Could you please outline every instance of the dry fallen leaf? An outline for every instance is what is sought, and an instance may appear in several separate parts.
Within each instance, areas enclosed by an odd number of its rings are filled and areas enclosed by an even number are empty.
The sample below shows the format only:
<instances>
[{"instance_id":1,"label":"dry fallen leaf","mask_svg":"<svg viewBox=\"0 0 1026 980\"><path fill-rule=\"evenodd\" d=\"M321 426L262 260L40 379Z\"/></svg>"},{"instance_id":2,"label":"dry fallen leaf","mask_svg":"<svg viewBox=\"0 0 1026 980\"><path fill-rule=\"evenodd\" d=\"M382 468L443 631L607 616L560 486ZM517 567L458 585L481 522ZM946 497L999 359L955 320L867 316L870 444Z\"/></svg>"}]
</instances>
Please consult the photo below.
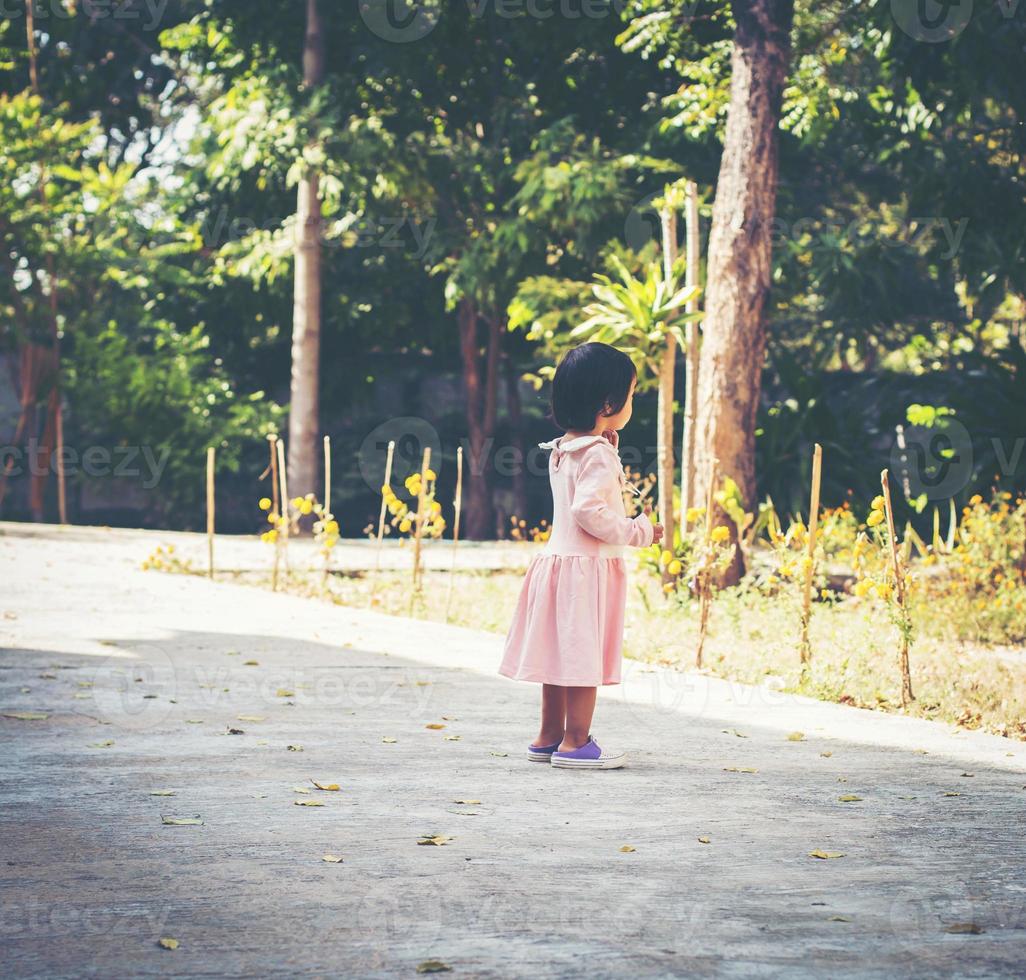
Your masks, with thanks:
<instances>
[{"instance_id":1,"label":"dry fallen leaf","mask_svg":"<svg viewBox=\"0 0 1026 980\"><path fill-rule=\"evenodd\" d=\"M323 807L325 804L321 801L313 799L307 799L297 800L299 799L293 801L294 805L312 807Z\"/></svg>"},{"instance_id":2,"label":"dry fallen leaf","mask_svg":"<svg viewBox=\"0 0 1026 980\"><path fill-rule=\"evenodd\" d=\"M303 749L302 745L290 745L292 744L286 746L287 751L296 752L302 752Z\"/></svg>"},{"instance_id":3,"label":"dry fallen leaf","mask_svg":"<svg viewBox=\"0 0 1026 980\"><path fill-rule=\"evenodd\" d=\"M474 799L456 799L452 802L457 804L472 805L480 805L482 800Z\"/></svg>"},{"instance_id":4,"label":"dry fallen leaf","mask_svg":"<svg viewBox=\"0 0 1026 980\"><path fill-rule=\"evenodd\" d=\"M425 845L444 846L455 838L442 835L425 835L417 841L418 845Z\"/></svg>"},{"instance_id":5,"label":"dry fallen leaf","mask_svg":"<svg viewBox=\"0 0 1026 980\"><path fill-rule=\"evenodd\" d=\"M239 715L237 720L248 722L261 722L265 720L263 716L247 715Z\"/></svg>"},{"instance_id":6,"label":"dry fallen leaf","mask_svg":"<svg viewBox=\"0 0 1026 980\"><path fill-rule=\"evenodd\" d=\"M723 771L742 773L755 773L759 770L755 768L747 767L724 767Z\"/></svg>"},{"instance_id":7,"label":"dry fallen leaf","mask_svg":"<svg viewBox=\"0 0 1026 980\"><path fill-rule=\"evenodd\" d=\"M396 744L398 740L394 737L389 736L385 736L380 740L385 744Z\"/></svg>"},{"instance_id":8,"label":"dry fallen leaf","mask_svg":"<svg viewBox=\"0 0 1026 980\"><path fill-rule=\"evenodd\" d=\"M3 712L3 717L5 717L17 720L28 721L45 720L50 716L42 712L26 711L28 712Z\"/></svg>"},{"instance_id":9,"label":"dry fallen leaf","mask_svg":"<svg viewBox=\"0 0 1026 980\"><path fill-rule=\"evenodd\" d=\"M974 773L970 772L962 772L960 775L963 777L974 777Z\"/></svg>"},{"instance_id":10,"label":"dry fallen leaf","mask_svg":"<svg viewBox=\"0 0 1026 980\"><path fill-rule=\"evenodd\" d=\"M849 922L852 920L846 916L838 915L833 916L829 917L828 921L845 922Z\"/></svg>"},{"instance_id":11,"label":"dry fallen leaf","mask_svg":"<svg viewBox=\"0 0 1026 980\"><path fill-rule=\"evenodd\" d=\"M435 730L440 730L446 727L444 724L438 723L430 723L424 726L426 729Z\"/></svg>"},{"instance_id":12,"label":"dry fallen leaf","mask_svg":"<svg viewBox=\"0 0 1026 980\"><path fill-rule=\"evenodd\" d=\"M832 752L828 750L826 751L822 751L820 754L821 757L828 758L832 756Z\"/></svg>"},{"instance_id":13,"label":"dry fallen leaf","mask_svg":"<svg viewBox=\"0 0 1026 980\"><path fill-rule=\"evenodd\" d=\"M706 844L711 844L711 839L707 836L701 836L697 838L699 843Z\"/></svg>"},{"instance_id":14,"label":"dry fallen leaf","mask_svg":"<svg viewBox=\"0 0 1026 980\"><path fill-rule=\"evenodd\" d=\"M235 728L229 725L226 730L226 734L231 735L242 735L246 733L243 729Z\"/></svg>"},{"instance_id":15,"label":"dry fallen leaf","mask_svg":"<svg viewBox=\"0 0 1026 980\"><path fill-rule=\"evenodd\" d=\"M453 741L457 741L461 740L462 736L460 735L453 735L452 734L443 736L443 740Z\"/></svg>"},{"instance_id":16,"label":"dry fallen leaf","mask_svg":"<svg viewBox=\"0 0 1026 980\"><path fill-rule=\"evenodd\" d=\"M248 666L259 666L258 662L255 660L248 660L243 662L243 665Z\"/></svg>"},{"instance_id":17,"label":"dry fallen leaf","mask_svg":"<svg viewBox=\"0 0 1026 980\"><path fill-rule=\"evenodd\" d=\"M451 972L452 968L447 964L438 960L430 960L420 963L416 969L416 973L425 974L447 972Z\"/></svg>"},{"instance_id":18,"label":"dry fallen leaf","mask_svg":"<svg viewBox=\"0 0 1026 980\"><path fill-rule=\"evenodd\" d=\"M178 818L161 815L162 824L173 826L196 826L203 825L203 821L199 816Z\"/></svg>"},{"instance_id":19,"label":"dry fallen leaf","mask_svg":"<svg viewBox=\"0 0 1026 980\"><path fill-rule=\"evenodd\" d=\"M46 679L48 680L57 679L57 675L53 673L49 672L45 672L38 675L42 679Z\"/></svg>"},{"instance_id":20,"label":"dry fallen leaf","mask_svg":"<svg viewBox=\"0 0 1026 980\"><path fill-rule=\"evenodd\" d=\"M159 946L165 949L174 950L179 947L179 941L170 937L161 937L158 942Z\"/></svg>"},{"instance_id":21,"label":"dry fallen leaf","mask_svg":"<svg viewBox=\"0 0 1026 980\"><path fill-rule=\"evenodd\" d=\"M955 934L969 934L976 935L984 933L984 929L976 923L969 922L967 923L955 923L945 927L943 932Z\"/></svg>"},{"instance_id":22,"label":"dry fallen leaf","mask_svg":"<svg viewBox=\"0 0 1026 980\"><path fill-rule=\"evenodd\" d=\"M740 732L735 729L727 729L722 731L723 733L733 735L740 738L748 738L748 736Z\"/></svg>"},{"instance_id":23,"label":"dry fallen leaf","mask_svg":"<svg viewBox=\"0 0 1026 980\"><path fill-rule=\"evenodd\" d=\"M105 748L113 746L116 743L111 739L107 739L97 743L90 743L88 747L97 748Z\"/></svg>"},{"instance_id":24,"label":"dry fallen leaf","mask_svg":"<svg viewBox=\"0 0 1026 980\"><path fill-rule=\"evenodd\" d=\"M204 722L200 719L186 719L186 724L201 724Z\"/></svg>"},{"instance_id":25,"label":"dry fallen leaf","mask_svg":"<svg viewBox=\"0 0 1026 980\"><path fill-rule=\"evenodd\" d=\"M626 844L619 848L620 852L625 853L629 853L633 852L637 849L630 844Z\"/></svg>"},{"instance_id":26,"label":"dry fallen leaf","mask_svg":"<svg viewBox=\"0 0 1026 980\"><path fill-rule=\"evenodd\" d=\"M827 859L832 859L844 857L846 854L839 852L828 852L819 849L809 852L809 856L814 858L826 860Z\"/></svg>"},{"instance_id":27,"label":"dry fallen leaf","mask_svg":"<svg viewBox=\"0 0 1026 980\"><path fill-rule=\"evenodd\" d=\"M288 689L282 688L276 689L276 697L280 697L287 698L294 696L294 691Z\"/></svg>"},{"instance_id":28,"label":"dry fallen leaf","mask_svg":"<svg viewBox=\"0 0 1026 980\"><path fill-rule=\"evenodd\" d=\"M495 751L490 751L490 755L501 758L508 757L508 753Z\"/></svg>"},{"instance_id":29,"label":"dry fallen leaf","mask_svg":"<svg viewBox=\"0 0 1026 980\"><path fill-rule=\"evenodd\" d=\"M325 854L321 857L323 862L336 864L343 863L343 857L338 855L330 854Z\"/></svg>"},{"instance_id":30,"label":"dry fallen leaf","mask_svg":"<svg viewBox=\"0 0 1026 980\"><path fill-rule=\"evenodd\" d=\"M312 784L319 790L326 791L340 791L340 786L336 783L324 783L311 779Z\"/></svg>"},{"instance_id":31,"label":"dry fallen leaf","mask_svg":"<svg viewBox=\"0 0 1026 980\"><path fill-rule=\"evenodd\" d=\"M860 796L852 794L846 794L838 797L838 801L846 803L849 802L857 802L863 800Z\"/></svg>"},{"instance_id":32,"label":"dry fallen leaf","mask_svg":"<svg viewBox=\"0 0 1026 980\"><path fill-rule=\"evenodd\" d=\"M949 791L942 794L946 797L958 797L962 795L960 792Z\"/></svg>"},{"instance_id":33,"label":"dry fallen leaf","mask_svg":"<svg viewBox=\"0 0 1026 980\"><path fill-rule=\"evenodd\" d=\"M790 733L786 737L788 741L801 741L805 740L805 736L803 732L799 731L795 731Z\"/></svg>"},{"instance_id":34,"label":"dry fallen leaf","mask_svg":"<svg viewBox=\"0 0 1026 980\"><path fill-rule=\"evenodd\" d=\"M299 786L295 786L291 789L296 793L309 795L311 792L311 790L305 787Z\"/></svg>"},{"instance_id":35,"label":"dry fallen leaf","mask_svg":"<svg viewBox=\"0 0 1026 980\"><path fill-rule=\"evenodd\" d=\"M166 797L170 797L175 795L175 791L170 789L163 789L148 792L150 796Z\"/></svg>"}]
</instances>

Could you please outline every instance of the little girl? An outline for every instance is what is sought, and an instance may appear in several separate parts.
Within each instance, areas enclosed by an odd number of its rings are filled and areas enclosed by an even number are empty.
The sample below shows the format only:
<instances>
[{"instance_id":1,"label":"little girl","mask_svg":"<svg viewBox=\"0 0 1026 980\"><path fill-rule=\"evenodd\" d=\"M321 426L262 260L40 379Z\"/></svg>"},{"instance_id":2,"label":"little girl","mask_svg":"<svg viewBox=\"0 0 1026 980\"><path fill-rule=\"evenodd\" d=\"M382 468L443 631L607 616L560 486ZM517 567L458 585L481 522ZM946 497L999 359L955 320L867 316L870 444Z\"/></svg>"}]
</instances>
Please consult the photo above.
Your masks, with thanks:
<instances>
[{"instance_id":1,"label":"little girl","mask_svg":"<svg viewBox=\"0 0 1026 980\"><path fill-rule=\"evenodd\" d=\"M628 355L603 343L588 343L569 351L557 366L552 385L552 417L565 436L539 446L552 450L548 466L554 509L550 538L543 552L531 561L506 641L500 673L510 678L542 683L541 729L527 751L528 759L566 768L613 769L623 765L627 756L603 751L589 734L599 686L620 683L622 637L627 586L624 546L643 547L661 539L663 527L652 523L647 512L627 519L621 490L627 483L618 454L618 432L630 420L637 373Z\"/></svg>"}]
</instances>

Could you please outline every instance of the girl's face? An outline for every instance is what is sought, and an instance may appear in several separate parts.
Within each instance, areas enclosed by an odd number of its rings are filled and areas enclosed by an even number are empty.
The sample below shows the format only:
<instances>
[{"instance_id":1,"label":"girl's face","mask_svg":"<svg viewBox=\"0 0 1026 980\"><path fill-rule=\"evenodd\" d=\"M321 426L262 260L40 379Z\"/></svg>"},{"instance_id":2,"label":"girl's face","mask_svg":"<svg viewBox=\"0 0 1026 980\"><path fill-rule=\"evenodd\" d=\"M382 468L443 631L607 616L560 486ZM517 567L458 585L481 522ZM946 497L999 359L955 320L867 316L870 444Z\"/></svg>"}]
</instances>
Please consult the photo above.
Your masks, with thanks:
<instances>
[{"instance_id":1,"label":"girl's face","mask_svg":"<svg viewBox=\"0 0 1026 980\"><path fill-rule=\"evenodd\" d=\"M612 415L602 415L599 419L599 425L603 428L618 431L624 428L632 416L633 398L637 382L636 376L631 384L626 401L620 411Z\"/></svg>"}]
</instances>

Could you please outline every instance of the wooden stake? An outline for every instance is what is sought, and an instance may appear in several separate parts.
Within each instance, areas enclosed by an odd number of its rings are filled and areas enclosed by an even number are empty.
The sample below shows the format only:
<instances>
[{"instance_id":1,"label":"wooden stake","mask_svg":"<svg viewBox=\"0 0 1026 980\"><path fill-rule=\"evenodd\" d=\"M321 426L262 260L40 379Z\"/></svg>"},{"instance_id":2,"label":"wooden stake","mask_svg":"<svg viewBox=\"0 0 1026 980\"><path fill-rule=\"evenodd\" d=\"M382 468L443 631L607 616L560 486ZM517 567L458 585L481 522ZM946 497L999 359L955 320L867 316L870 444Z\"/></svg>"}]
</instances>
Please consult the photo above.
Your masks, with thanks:
<instances>
[{"instance_id":1,"label":"wooden stake","mask_svg":"<svg viewBox=\"0 0 1026 980\"><path fill-rule=\"evenodd\" d=\"M382 495L377 536L375 570L380 569L380 560L387 506L383 491ZM382 489L390 484L395 445L395 441L390 439L387 449L385 472Z\"/></svg>"},{"instance_id":2,"label":"wooden stake","mask_svg":"<svg viewBox=\"0 0 1026 980\"><path fill-rule=\"evenodd\" d=\"M331 447L330 436L325 435L323 439L324 457L324 496L321 520L323 533L323 523L332 519L331 510ZM322 588L326 589L328 580L330 557L330 549L326 549L325 559L322 574Z\"/></svg>"},{"instance_id":3,"label":"wooden stake","mask_svg":"<svg viewBox=\"0 0 1026 980\"><path fill-rule=\"evenodd\" d=\"M324 453L324 480L325 484L323 506L324 514L330 514L331 510L331 484L332 480L331 465L331 445L330 436L325 435L323 439Z\"/></svg>"},{"instance_id":4,"label":"wooden stake","mask_svg":"<svg viewBox=\"0 0 1026 980\"><path fill-rule=\"evenodd\" d=\"M215 447L208 447L207 452L206 481L207 525L208 549L208 575L209 579L214 579L214 545L215 523Z\"/></svg>"},{"instance_id":5,"label":"wooden stake","mask_svg":"<svg viewBox=\"0 0 1026 980\"><path fill-rule=\"evenodd\" d=\"M658 370L657 423L657 469L659 518L665 529L664 547L674 552L674 538L675 516L673 505L674 479L673 410L677 340L670 332L665 339ZM679 193L668 190L667 196L660 210L664 282L671 283L677 256L677 212ZM666 584L674 582L674 578L664 567L661 580Z\"/></svg>"},{"instance_id":6,"label":"wooden stake","mask_svg":"<svg viewBox=\"0 0 1026 980\"><path fill-rule=\"evenodd\" d=\"M896 537L888 474L888 469L881 471L881 486L884 499L889 541L895 581L896 598L900 614L900 640L899 661L902 691L902 706L907 707L915 698L911 686L909 656L909 637L911 625L906 604L906 587Z\"/></svg>"},{"instance_id":7,"label":"wooden stake","mask_svg":"<svg viewBox=\"0 0 1026 980\"><path fill-rule=\"evenodd\" d=\"M449 586L447 599L445 621L449 622L451 602L453 594L461 513L463 461L463 449L461 445L457 450L457 474L456 491L454 501L454 522L452 554Z\"/></svg>"},{"instance_id":8,"label":"wooden stake","mask_svg":"<svg viewBox=\"0 0 1026 980\"><path fill-rule=\"evenodd\" d=\"M686 355L685 397L681 465L681 528L687 532L686 512L695 506L695 471L700 340L699 322L695 320L688 320L685 325ZM685 230L686 252L685 286L691 287L698 286L700 267L700 223L696 185L692 180L685 183ZM686 303L685 311L690 314L698 311L697 295Z\"/></svg>"},{"instance_id":9,"label":"wooden stake","mask_svg":"<svg viewBox=\"0 0 1026 980\"><path fill-rule=\"evenodd\" d=\"M429 446L424 449L422 460L420 486L417 502L417 509L414 524L413 594L419 593L421 589L421 540L424 517L424 506L427 484L427 473L430 463L431 450ZM411 612L412 610L412 595L411 597Z\"/></svg>"},{"instance_id":10,"label":"wooden stake","mask_svg":"<svg viewBox=\"0 0 1026 980\"><path fill-rule=\"evenodd\" d=\"M278 463L277 435L269 434L268 439L270 458L270 470L272 489L272 515L277 518L280 514L279 495L280 491ZM279 579L280 563L280 543L277 536L274 543L274 562L272 578L272 590L277 592ZM277 520L274 525L277 530Z\"/></svg>"},{"instance_id":11,"label":"wooden stake","mask_svg":"<svg viewBox=\"0 0 1026 980\"><path fill-rule=\"evenodd\" d=\"M811 646L809 638L809 628L811 616L811 602L815 552L820 500L822 457L822 447L817 442L814 447L807 543L807 559L804 577L800 623L800 659L804 668L811 661Z\"/></svg>"},{"instance_id":12,"label":"wooden stake","mask_svg":"<svg viewBox=\"0 0 1026 980\"><path fill-rule=\"evenodd\" d=\"M703 664L703 655L711 604L711 585L712 573L710 568L706 568L699 574L700 602L700 618L698 647L696 653L696 668L702 669ZM719 460L714 457L708 486L705 517L706 522L705 531L705 542L706 562L710 555L712 527L712 518L718 466Z\"/></svg>"},{"instance_id":13,"label":"wooden stake","mask_svg":"<svg viewBox=\"0 0 1026 980\"><path fill-rule=\"evenodd\" d=\"M278 439L276 443L278 466L278 475L280 483L281 512L282 520L278 538L280 542L284 559L286 575L290 572L288 553L288 542L290 534L290 527L289 502L287 486L287 473L284 440Z\"/></svg>"}]
</instances>

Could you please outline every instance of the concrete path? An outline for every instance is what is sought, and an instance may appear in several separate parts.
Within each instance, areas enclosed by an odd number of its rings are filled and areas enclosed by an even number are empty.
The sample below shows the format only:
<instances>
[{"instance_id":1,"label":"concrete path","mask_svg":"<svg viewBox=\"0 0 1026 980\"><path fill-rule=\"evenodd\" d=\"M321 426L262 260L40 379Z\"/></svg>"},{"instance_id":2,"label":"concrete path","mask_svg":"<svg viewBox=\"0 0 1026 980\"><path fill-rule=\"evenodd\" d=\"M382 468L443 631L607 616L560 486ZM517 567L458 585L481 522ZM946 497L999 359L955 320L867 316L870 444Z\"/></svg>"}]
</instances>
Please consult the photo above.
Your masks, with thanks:
<instances>
[{"instance_id":1,"label":"concrete path","mask_svg":"<svg viewBox=\"0 0 1026 980\"><path fill-rule=\"evenodd\" d=\"M96 976L367 977L416 976L418 964L438 959L460 977L1021 977L1026 951L1026 745L925 722L812 702L767 690L628 665L624 687L606 690L595 726L601 740L631 751L631 768L611 773L566 773L527 763L520 755L534 727L536 690L494 676L502 637L323 604L195 578L139 571L138 562L166 535L137 532L132 541L98 531L39 530L0 524L0 852L0 974L6 977ZM451 838L442 846L417 844L423 836ZM310 780L339 784L340 791L317 791ZM199 817L199 826L161 823Z\"/></svg>"}]
</instances>

